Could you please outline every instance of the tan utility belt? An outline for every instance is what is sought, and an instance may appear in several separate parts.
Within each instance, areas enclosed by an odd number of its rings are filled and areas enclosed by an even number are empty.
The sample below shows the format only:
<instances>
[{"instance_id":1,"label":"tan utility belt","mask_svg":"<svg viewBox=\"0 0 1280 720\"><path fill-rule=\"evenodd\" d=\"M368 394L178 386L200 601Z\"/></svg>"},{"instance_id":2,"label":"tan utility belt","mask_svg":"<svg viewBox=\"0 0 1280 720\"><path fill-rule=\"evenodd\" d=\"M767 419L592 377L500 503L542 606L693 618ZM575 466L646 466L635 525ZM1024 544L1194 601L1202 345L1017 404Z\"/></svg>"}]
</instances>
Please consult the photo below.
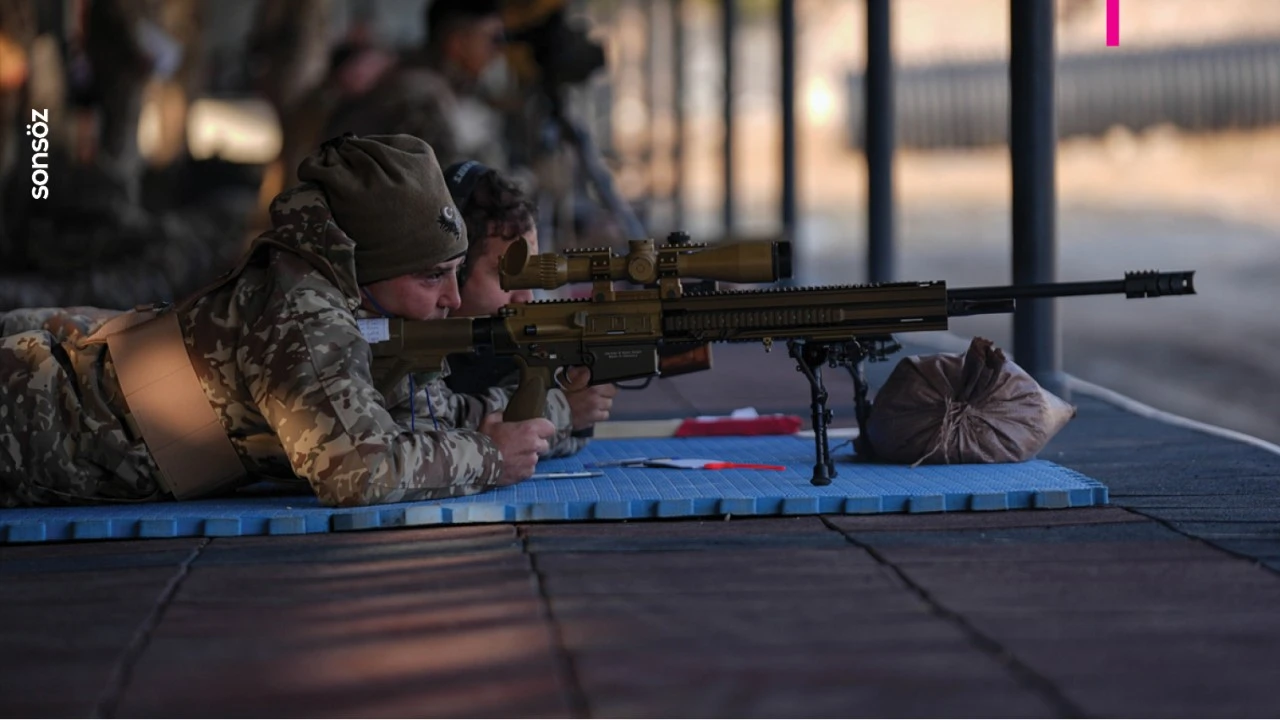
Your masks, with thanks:
<instances>
[{"instance_id":1,"label":"tan utility belt","mask_svg":"<svg viewBox=\"0 0 1280 720\"><path fill-rule=\"evenodd\" d=\"M111 355L122 393L134 426L158 466L161 486L179 500L205 497L230 488L246 474L246 469L206 396L189 358L179 323L179 312L141 308L112 318L95 332L88 341L105 340Z\"/></svg>"}]
</instances>

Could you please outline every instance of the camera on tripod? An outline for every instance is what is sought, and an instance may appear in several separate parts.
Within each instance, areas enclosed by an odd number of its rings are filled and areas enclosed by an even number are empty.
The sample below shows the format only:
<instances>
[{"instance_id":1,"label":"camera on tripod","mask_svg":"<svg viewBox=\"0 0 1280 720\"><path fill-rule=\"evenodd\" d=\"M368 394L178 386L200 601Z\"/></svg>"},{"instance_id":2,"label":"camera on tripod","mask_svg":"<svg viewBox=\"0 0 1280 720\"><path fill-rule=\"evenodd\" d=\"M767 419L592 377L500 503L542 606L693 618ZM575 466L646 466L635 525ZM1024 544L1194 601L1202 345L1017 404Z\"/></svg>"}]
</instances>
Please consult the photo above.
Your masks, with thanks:
<instances>
[{"instance_id":1,"label":"camera on tripod","mask_svg":"<svg viewBox=\"0 0 1280 720\"><path fill-rule=\"evenodd\" d=\"M567 17L567 0L508 0L503 7L508 42L516 52L517 71L527 78L537 77L549 90L556 90L565 85L574 85L584 82L595 72L605 66L605 53L602 45L590 39L587 30Z\"/></svg>"}]
</instances>

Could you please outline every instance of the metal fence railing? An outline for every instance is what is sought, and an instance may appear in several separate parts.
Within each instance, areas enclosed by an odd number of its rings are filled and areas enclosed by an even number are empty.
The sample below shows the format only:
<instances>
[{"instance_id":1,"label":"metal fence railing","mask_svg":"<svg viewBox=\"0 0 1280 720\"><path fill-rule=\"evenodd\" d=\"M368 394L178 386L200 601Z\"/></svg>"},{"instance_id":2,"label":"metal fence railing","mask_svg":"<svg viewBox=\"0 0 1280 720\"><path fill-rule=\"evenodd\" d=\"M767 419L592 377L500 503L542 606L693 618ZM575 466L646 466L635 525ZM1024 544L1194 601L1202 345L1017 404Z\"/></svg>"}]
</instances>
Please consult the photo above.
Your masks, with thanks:
<instances>
[{"instance_id":1,"label":"metal fence railing","mask_svg":"<svg viewBox=\"0 0 1280 720\"><path fill-rule=\"evenodd\" d=\"M1116 125L1136 131L1165 123L1190 131L1210 131L1280 124L1280 39L1229 44L1067 56L1058 60L1056 101L1059 138L1100 135ZM896 141L900 147L963 147L1005 144L1008 140L1009 106L1009 68L1005 60L895 68ZM865 126L863 74L852 74L848 81L850 146L861 149Z\"/></svg>"}]
</instances>

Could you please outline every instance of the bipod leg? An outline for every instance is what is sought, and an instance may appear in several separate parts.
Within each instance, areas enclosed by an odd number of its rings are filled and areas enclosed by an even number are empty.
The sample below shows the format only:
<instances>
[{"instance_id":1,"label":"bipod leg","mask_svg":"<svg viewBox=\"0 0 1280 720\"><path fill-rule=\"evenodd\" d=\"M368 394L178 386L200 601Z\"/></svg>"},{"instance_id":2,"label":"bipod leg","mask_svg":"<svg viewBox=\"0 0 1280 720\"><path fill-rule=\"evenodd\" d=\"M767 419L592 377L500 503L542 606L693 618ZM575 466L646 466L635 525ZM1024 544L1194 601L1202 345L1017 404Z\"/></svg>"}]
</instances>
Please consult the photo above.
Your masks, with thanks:
<instances>
[{"instance_id":1,"label":"bipod leg","mask_svg":"<svg viewBox=\"0 0 1280 720\"><path fill-rule=\"evenodd\" d=\"M871 406L868 400L869 384L866 377L864 360L860 360L848 366L854 384L855 396L855 413L859 434L860 442L855 446L857 451L867 454L860 460L871 460L870 447L867 432L867 427Z\"/></svg>"},{"instance_id":2,"label":"bipod leg","mask_svg":"<svg viewBox=\"0 0 1280 720\"><path fill-rule=\"evenodd\" d=\"M811 391L811 410L815 441L816 458L811 483L816 486L829 485L836 473L830 457L827 433L827 425L831 418L831 412L826 406L828 395L821 376L821 369L826 359L827 352L825 347L808 344L802 341L788 340L788 351L791 357L796 360L798 369L809 382Z\"/></svg>"}]
</instances>

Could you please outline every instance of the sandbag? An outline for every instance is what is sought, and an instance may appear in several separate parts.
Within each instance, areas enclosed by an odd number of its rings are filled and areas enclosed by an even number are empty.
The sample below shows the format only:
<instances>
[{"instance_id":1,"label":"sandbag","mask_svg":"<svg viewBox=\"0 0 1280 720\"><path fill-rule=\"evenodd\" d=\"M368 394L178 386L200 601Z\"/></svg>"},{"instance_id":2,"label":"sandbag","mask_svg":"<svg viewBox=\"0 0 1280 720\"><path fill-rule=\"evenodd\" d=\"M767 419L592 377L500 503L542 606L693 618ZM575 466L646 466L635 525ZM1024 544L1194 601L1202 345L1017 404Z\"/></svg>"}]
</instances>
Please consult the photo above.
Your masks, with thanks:
<instances>
[{"instance_id":1,"label":"sandbag","mask_svg":"<svg viewBox=\"0 0 1280 720\"><path fill-rule=\"evenodd\" d=\"M873 460L909 464L943 464L1024 462L1034 457L1074 416L1077 408L1042 388L1028 373L1007 358L989 339L974 338L967 352L912 356L902 359L876 395L867 423L867 443Z\"/></svg>"}]
</instances>

